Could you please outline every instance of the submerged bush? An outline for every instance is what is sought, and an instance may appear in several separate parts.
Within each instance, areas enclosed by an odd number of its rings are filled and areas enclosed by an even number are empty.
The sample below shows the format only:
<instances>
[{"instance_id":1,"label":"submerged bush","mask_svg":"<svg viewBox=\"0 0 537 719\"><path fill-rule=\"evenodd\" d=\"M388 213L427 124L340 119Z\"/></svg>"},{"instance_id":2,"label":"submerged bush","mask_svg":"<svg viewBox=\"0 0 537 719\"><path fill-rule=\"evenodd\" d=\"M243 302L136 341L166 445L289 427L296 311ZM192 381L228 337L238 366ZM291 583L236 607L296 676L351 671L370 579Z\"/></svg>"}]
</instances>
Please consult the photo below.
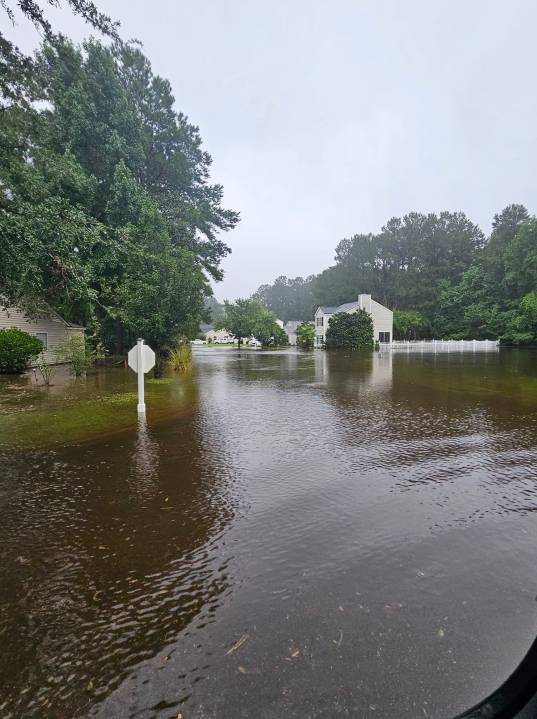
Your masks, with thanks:
<instances>
[{"instance_id":1,"label":"submerged bush","mask_svg":"<svg viewBox=\"0 0 537 719\"><path fill-rule=\"evenodd\" d=\"M170 352L169 359L169 364L173 370L183 372L191 368L192 360L192 349L189 342L183 342L175 349Z\"/></svg>"},{"instance_id":2,"label":"submerged bush","mask_svg":"<svg viewBox=\"0 0 537 719\"><path fill-rule=\"evenodd\" d=\"M32 335L16 328L0 330L0 373L8 374L11 373L21 373L26 370L30 361L34 359L42 352L43 348L42 342Z\"/></svg>"},{"instance_id":3,"label":"submerged bush","mask_svg":"<svg viewBox=\"0 0 537 719\"><path fill-rule=\"evenodd\" d=\"M97 357L97 353L89 346L85 337L80 335L68 335L62 342L56 345L55 352L56 359L60 362L68 363L76 377L83 375L89 368L93 366Z\"/></svg>"}]
</instances>

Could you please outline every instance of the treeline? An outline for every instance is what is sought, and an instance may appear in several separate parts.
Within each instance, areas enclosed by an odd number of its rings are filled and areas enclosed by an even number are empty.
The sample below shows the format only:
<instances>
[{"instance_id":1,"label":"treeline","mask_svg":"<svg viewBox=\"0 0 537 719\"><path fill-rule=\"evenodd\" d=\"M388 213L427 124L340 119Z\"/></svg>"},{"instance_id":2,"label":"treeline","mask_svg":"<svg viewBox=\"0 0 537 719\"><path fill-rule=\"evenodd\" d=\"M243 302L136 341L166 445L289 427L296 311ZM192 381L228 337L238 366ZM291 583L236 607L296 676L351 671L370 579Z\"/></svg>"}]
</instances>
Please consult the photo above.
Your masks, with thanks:
<instances>
[{"instance_id":1,"label":"treeline","mask_svg":"<svg viewBox=\"0 0 537 719\"><path fill-rule=\"evenodd\" d=\"M209 183L211 158L203 148L198 128L175 110L170 82L154 74L138 43L122 43L112 22L95 12L92 2L72 0L69 5L109 38L105 43L91 38L80 47L52 31L35 2L21 8L44 31L45 41L34 57L24 57L4 35L0 35L0 293L2 304L23 306L33 313L51 307L70 321L81 324L109 351L123 353L138 335L162 352L170 348L181 335L196 335L201 320L208 319L209 278L221 279L220 261L230 250L218 235L236 226L238 214L222 207L223 187Z\"/></svg>"},{"instance_id":2,"label":"treeline","mask_svg":"<svg viewBox=\"0 0 537 719\"><path fill-rule=\"evenodd\" d=\"M533 344L537 342L537 220L521 205L513 204L494 216L492 232L488 238L463 212L424 215L416 212L388 221L379 234L359 234L343 240L336 246L335 265L315 276L290 279L281 276L271 285L262 285L253 296L283 319L311 319L317 305L336 305L355 299L358 293L370 293L378 300L396 311L394 333L401 338L412 338L495 339L514 344Z\"/></svg>"}]
</instances>

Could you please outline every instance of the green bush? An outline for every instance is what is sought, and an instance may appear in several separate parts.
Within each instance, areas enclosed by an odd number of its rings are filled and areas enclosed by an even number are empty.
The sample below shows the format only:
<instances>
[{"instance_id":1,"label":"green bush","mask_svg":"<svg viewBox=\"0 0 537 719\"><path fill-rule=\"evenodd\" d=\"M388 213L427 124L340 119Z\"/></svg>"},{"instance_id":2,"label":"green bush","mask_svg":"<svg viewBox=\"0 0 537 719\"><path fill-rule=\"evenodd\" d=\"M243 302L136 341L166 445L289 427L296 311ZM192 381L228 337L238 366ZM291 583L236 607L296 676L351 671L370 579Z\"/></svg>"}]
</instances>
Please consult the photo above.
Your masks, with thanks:
<instances>
[{"instance_id":1,"label":"green bush","mask_svg":"<svg viewBox=\"0 0 537 719\"><path fill-rule=\"evenodd\" d=\"M34 359L42 352L43 348L42 342L32 335L19 329L0 329L0 373L6 374L13 373L21 373L26 370L30 361Z\"/></svg>"},{"instance_id":2,"label":"green bush","mask_svg":"<svg viewBox=\"0 0 537 719\"><path fill-rule=\"evenodd\" d=\"M97 353L89 345L85 337L80 335L68 335L64 340L56 345L54 352L56 359L60 362L69 364L73 373L78 377L82 375L93 366L97 357Z\"/></svg>"},{"instance_id":3,"label":"green bush","mask_svg":"<svg viewBox=\"0 0 537 719\"><path fill-rule=\"evenodd\" d=\"M297 346L303 349L313 349L315 342L315 326L311 323L305 322L300 325L297 329Z\"/></svg>"},{"instance_id":4,"label":"green bush","mask_svg":"<svg viewBox=\"0 0 537 719\"><path fill-rule=\"evenodd\" d=\"M343 312L334 314L330 319L326 336L326 346L331 349L338 349L357 350L364 349L373 350L374 342L373 322L371 316L365 311L360 309L353 313L347 313Z\"/></svg>"}]
</instances>

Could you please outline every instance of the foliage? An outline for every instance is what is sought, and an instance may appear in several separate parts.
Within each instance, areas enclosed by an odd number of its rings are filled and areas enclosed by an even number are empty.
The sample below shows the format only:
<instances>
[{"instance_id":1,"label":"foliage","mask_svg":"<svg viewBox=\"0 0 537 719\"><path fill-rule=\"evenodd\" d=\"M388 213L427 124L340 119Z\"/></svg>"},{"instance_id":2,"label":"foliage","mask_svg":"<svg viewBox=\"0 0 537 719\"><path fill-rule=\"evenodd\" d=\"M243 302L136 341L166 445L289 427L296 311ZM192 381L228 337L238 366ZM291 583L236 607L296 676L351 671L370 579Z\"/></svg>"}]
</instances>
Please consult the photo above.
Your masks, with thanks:
<instances>
[{"instance_id":1,"label":"foliage","mask_svg":"<svg viewBox=\"0 0 537 719\"><path fill-rule=\"evenodd\" d=\"M289 343L287 336L283 329L276 323L276 317L274 313L260 306L258 314L255 320L252 334L261 342L262 346L267 347L272 345L277 346L285 346Z\"/></svg>"},{"instance_id":2,"label":"foliage","mask_svg":"<svg viewBox=\"0 0 537 719\"><path fill-rule=\"evenodd\" d=\"M297 277L293 279L280 275L272 284L261 285L252 298L271 311L284 322L303 319L311 316L315 310L311 287L311 277L307 278Z\"/></svg>"},{"instance_id":3,"label":"foliage","mask_svg":"<svg viewBox=\"0 0 537 719\"><path fill-rule=\"evenodd\" d=\"M243 339L254 335L256 324L262 312L263 308L255 301L248 299L239 298L233 304L225 300L224 307L224 314L215 320L215 329L225 329L237 339L239 348Z\"/></svg>"},{"instance_id":4,"label":"foliage","mask_svg":"<svg viewBox=\"0 0 537 719\"><path fill-rule=\"evenodd\" d=\"M48 386L51 384L51 380L56 370L56 367L50 364L42 351L38 356L35 363L35 367L40 374L45 385Z\"/></svg>"},{"instance_id":5,"label":"foliage","mask_svg":"<svg viewBox=\"0 0 537 719\"><path fill-rule=\"evenodd\" d=\"M86 371L94 365L98 355L95 349L92 347L84 336L71 334L55 346L54 350L54 354L58 362L66 363L70 365L72 371L76 377L82 376Z\"/></svg>"},{"instance_id":6,"label":"foliage","mask_svg":"<svg viewBox=\"0 0 537 719\"><path fill-rule=\"evenodd\" d=\"M359 292L367 292L387 306L396 308L394 315L394 336L403 339L417 339L431 337L461 339L500 339L507 343L537 343L537 336L529 328L523 298L537 290L537 220L521 205L512 203L494 216L492 231L489 239L461 212L424 215L415 211L401 218L394 218L387 222L379 234L357 234L340 242L336 248L335 265L308 279L300 289L312 299L310 317L317 305L336 305L354 299ZM284 308L287 316L292 316L298 306L288 290L286 278L278 278L273 285L263 285L256 294L265 306Z\"/></svg>"},{"instance_id":7,"label":"foliage","mask_svg":"<svg viewBox=\"0 0 537 719\"><path fill-rule=\"evenodd\" d=\"M401 311L395 309L393 319L393 333L395 339L409 340L424 339L430 337L431 332L430 321L419 312L412 310Z\"/></svg>"},{"instance_id":8,"label":"foliage","mask_svg":"<svg viewBox=\"0 0 537 719\"><path fill-rule=\"evenodd\" d=\"M298 327L296 332L297 336L297 345L303 349L311 349L314 347L315 339L315 326L311 323L305 322Z\"/></svg>"},{"instance_id":9,"label":"foliage","mask_svg":"<svg viewBox=\"0 0 537 719\"><path fill-rule=\"evenodd\" d=\"M273 333L269 344L276 347L287 347L289 344L287 333L279 325L275 324L273 327Z\"/></svg>"},{"instance_id":10,"label":"foliage","mask_svg":"<svg viewBox=\"0 0 537 719\"><path fill-rule=\"evenodd\" d=\"M326 344L328 348L352 350L372 350L374 346L373 322L369 313L359 308L356 312L352 313L343 312L334 314L330 319L326 335Z\"/></svg>"},{"instance_id":11,"label":"foliage","mask_svg":"<svg viewBox=\"0 0 537 719\"><path fill-rule=\"evenodd\" d=\"M169 357L169 366L175 371L184 372L191 368L192 362L192 349L189 341L182 341L177 347L170 352Z\"/></svg>"},{"instance_id":12,"label":"foliage","mask_svg":"<svg viewBox=\"0 0 537 719\"><path fill-rule=\"evenodd\" d=\"M238 214L221 206L223 188L209 183L211 157L203 150L198 129L176 110L169 82L153 74L150 63L136 44L123 44L116 40L111 48L91 39L78 48L63 37L49 38L31 63L31 71L22 76L16 91L0 87L4 107L0 132L0 292L5 302L15 307L23 301L30 314L36 314L47 304L71 321L82 324L112 353L121 354L140 335L161 355L166 353L180 335L196 334L201 320L207 319L206 298L211 292L208 278L221 279L220 260L230 251L217 235L238 223ZM71 8L114 37L114 26L93 11L91 2L71 1ZM22 3L32 12L41 12L39 3Z\"/></svg>"},{"instance_id":13,"label":"foliage","mask_svg":"<svg viewBox=\"0 0 537 719\"><path fill-rule=\"evenodd\" d=\"M32 335L16 328L9 329L0 329L0 373L21 373L26 370L30 361L34 359L42 352L43 348L42 342Z\"/></svg>"},{"instance_id":14,"label":"foliage","mask_svg":"<svg viewBox=\"0 0 537 719\"><path fill-rule=\"evenodd\" d=\"M288 344L287 334L278 326L274 313L268 310L252 299L239 298L235 303L224 302L224 314L215 320L215 329L225 329L237 339L239 349L243 339L253 336L257 338L263 346L276 345L280 346Z\"/></svg>"}]
</instances>

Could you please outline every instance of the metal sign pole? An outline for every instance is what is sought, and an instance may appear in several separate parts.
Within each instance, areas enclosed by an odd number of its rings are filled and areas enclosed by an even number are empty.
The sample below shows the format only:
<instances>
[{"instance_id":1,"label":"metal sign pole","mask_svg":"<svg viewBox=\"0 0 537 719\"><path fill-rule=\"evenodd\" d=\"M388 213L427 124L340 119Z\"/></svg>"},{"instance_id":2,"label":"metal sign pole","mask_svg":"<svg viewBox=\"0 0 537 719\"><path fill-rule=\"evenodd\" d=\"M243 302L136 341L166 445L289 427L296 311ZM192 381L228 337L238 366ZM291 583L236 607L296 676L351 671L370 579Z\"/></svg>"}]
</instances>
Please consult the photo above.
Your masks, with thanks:
<instances>
[{"instance_id":1,"label":"metal sign pole","mask_svg":"<svg viewBox=\"0 0 537 719\"><path fill-rule=\"evenodd\" d=\"M138 399L137 412L140 414L145 414L146 409L144 393L144 379L143 356L143 348L144 340L140 338L137 341L137 363L138 385Z\"/></svg>"}]
</instances>

